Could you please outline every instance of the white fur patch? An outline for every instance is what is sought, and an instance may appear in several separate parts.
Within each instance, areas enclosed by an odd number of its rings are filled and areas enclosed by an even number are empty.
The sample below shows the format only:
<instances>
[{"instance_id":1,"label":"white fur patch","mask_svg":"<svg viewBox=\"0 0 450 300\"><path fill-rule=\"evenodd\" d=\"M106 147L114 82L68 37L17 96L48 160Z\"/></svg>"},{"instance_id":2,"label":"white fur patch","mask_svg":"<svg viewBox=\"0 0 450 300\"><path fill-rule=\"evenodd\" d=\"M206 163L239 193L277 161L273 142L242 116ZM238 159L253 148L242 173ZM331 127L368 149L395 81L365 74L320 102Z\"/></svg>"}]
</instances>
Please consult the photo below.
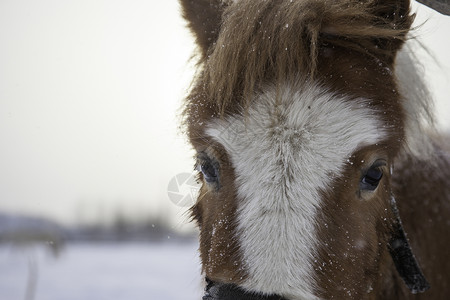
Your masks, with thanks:
<instances>
[{"instance_id":1,"label":"white fur patch","mask_svg":"<svg viewBox=\"0 0 450 300\"><path fill-rule=\"evenodd\" d=\"M256 99L246 115L229 117L225 120L217 120L209 125L206 132L225 147L235 168L238 200L237 226L244 263L249 276L242 286L248 290L282 295L290 299L318 299L313 293L316 286L312 267L317 248L316 225L316 212L321 203L319 191L325 189L333 182L333 176L340 173L349 156L359 147L376 143L384 137L381 121L377 121L377 113L367 107L367 100L363 99L347 101L344 97L339 98L316 85L286 85L277 92L275 88L270 88Z\"/></svg>"}]
</instances>

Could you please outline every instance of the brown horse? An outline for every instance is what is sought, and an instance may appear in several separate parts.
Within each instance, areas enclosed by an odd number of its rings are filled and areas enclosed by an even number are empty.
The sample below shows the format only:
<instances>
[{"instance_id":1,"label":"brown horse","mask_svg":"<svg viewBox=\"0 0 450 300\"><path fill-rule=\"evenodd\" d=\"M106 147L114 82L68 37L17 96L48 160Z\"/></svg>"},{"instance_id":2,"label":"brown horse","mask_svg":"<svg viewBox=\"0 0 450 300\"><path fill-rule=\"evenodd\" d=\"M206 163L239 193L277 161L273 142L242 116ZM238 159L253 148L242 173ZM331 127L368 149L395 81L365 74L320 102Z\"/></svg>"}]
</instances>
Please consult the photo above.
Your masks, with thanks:
<instances>
[{"instance_id":1,"label":"brown horse","mask_svg":"<svg viewBox=\"0 0 450 300\"><path fill-rule=\"evenodd\" d=\"M197 153L197 167L202 187L191 214L200 228L200 254L207 285L204 299L446 299L450 296L450 183L450 159L442 136L433 131L429 97L423 84L412 51L406 45L413 20L409 0L239 0L231 1L209 0L180 0L187 21L196 38L200 52L198 71L184 109L186 133Z\"/></svg>"}]
</instances>

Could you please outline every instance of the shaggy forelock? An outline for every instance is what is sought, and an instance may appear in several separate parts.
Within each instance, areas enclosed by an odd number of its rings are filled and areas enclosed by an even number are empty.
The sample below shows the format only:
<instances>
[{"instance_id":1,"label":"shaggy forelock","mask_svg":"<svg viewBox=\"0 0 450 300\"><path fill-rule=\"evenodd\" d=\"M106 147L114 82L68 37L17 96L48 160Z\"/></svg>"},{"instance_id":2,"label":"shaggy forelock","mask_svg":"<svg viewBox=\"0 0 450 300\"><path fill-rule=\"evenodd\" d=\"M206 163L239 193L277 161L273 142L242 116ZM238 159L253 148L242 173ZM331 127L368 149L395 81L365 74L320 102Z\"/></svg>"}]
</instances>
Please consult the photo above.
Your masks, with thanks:
<instances>
[{"instance_id":1,"label":"shaggy forelock","mask_svg":"<svg viewBox=\"0 0 450 300\"><path fill-rule=\"evenodd\" d=\"M396 14L385 14L393 10L373 0L363 1L319 1L315 0L297 1L257 1L239 0L228 6L222 19L222 26L218 39L210 48L204 66L200 81L208 99L223 113L231 106L247 107L251 94L266 82L282 82L287 78L300 74L310 79L316 75L319 49L323 45L336 45L359 51L372 56L392 58L395 53L391 48L402 42L413 20L413 16L409 16L409 8L399 6Z\"/></svg>"}]
</instances>

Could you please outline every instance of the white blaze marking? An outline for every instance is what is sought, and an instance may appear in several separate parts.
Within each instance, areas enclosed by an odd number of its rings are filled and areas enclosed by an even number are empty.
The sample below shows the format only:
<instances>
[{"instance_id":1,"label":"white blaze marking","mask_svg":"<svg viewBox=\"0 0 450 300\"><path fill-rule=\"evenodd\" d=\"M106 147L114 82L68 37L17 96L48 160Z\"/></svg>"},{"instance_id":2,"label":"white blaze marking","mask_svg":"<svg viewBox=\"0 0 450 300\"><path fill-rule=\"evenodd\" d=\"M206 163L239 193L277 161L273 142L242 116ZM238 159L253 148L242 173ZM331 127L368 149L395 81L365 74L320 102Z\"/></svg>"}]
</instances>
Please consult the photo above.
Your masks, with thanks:
<instances>
[{"instance_id":1,"label":"white blaze marking","mask_svg":"<svg viewBox=\"0 0 450 300\"><path fill-rule=\"evenodd\" d=\"M347 159L359 146L374 144L384 137L376 112L366 107L368 100L362 99L349 101L345 98L336 96L315 85L299 86L286 85L278 91L278 102L276 88L270 88L256 99L246 115L229 117L225 120L216 120L208 126L207 133L226 148L235 169L238 200L237 222L243 261L249 275L242 287L249 290L270 293L275 293L296 299L318 299L313 294L315 284L312 266L317 249L316 224L316 213L321 203L319 191L329 187L333 179L333 174L339 175Z\"/></svg>"}]
</instances>

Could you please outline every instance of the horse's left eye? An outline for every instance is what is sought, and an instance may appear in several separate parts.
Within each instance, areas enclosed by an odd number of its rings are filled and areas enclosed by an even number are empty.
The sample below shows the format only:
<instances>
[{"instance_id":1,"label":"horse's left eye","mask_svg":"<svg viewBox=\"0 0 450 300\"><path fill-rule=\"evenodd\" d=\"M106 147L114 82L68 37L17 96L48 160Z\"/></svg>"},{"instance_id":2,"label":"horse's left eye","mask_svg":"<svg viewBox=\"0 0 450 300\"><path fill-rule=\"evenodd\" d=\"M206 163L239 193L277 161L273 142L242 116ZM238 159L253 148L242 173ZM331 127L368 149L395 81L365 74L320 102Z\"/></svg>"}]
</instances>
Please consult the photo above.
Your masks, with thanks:
<instances>
[{"instance_id":1,"label":"horse's left eye","mask_svg":"<svg viewBox=\"0 0 450 300\"><path fill-rule=\"evenodd\" d=\"M380 181L383 175L383 173L380 167L376 167L372 166L366 173L361 180L361 181L360 185L362 190L374 191L377 188Z\"/></svg>"}]
</instances>

